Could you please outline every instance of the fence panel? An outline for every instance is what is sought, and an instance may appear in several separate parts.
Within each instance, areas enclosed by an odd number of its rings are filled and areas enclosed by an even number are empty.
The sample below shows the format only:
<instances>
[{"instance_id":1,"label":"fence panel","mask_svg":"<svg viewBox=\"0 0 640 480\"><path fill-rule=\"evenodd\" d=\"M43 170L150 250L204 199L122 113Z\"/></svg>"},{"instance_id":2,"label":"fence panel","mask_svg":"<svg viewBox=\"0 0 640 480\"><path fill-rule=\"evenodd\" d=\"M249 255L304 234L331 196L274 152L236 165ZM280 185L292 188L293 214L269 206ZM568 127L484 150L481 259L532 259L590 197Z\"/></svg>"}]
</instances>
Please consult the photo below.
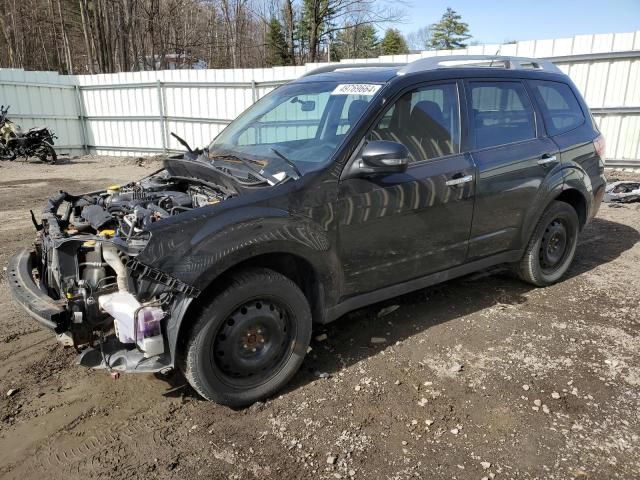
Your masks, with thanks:
<instances>
[{"instance_id":1,"label":"fence panel","mask_svg":"<svg viewBox=\"0 0 640 480\"><path fill-rule=\"evenodd\" d=\"M53 128L60 138L58 149L74 154L81 152L85 144L91 152L116 155L129 154L140 155L182 150L182 146L169 134L174 131L194 146L206 145L233 119L254 102L278 86L320 66L320 63L263 69L181 70L74 76L65 76L49 72L26 72L19 70L0 70L0 103L12 103L11 117L26 127L43 123ZM580 35L574 37L500 44L476 45L457 51L439 50L407 55L382 56L377 58L340 60L344 63L406 62L433 55L470 54L532 56L551 59L572 78L585 97L597 122L607 139L607 161L609 165L640 167L640 78L640 32L614 34Z\"/></svg>"}]
</instances>

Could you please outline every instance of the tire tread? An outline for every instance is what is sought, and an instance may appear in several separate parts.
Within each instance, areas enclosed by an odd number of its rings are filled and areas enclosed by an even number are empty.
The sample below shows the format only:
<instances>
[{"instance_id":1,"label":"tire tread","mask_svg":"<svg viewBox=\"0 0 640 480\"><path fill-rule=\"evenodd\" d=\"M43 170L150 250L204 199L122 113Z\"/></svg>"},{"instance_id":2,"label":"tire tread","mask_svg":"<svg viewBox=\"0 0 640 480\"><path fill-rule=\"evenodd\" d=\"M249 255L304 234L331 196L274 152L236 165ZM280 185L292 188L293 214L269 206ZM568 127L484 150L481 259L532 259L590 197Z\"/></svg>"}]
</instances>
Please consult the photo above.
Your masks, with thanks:
<instances>
[{"instance_id":1,"label":"tire tread","mask_svg":"<svg viewBox=\"0 0 640 480\"><path fill-rule=\"evenodd\" d=\"M244 406L254 401L239 401L234 397L225 394L221 392L211 392L206 388L198 372L197 360L200 355L203 345L198 342L199 335L211 320L211 316L208 312L215 310L217 306L239 289L254 282L263 283L281 282L285 283L287 288L304 299L307 317L311 318L311 313L305 296L296 284L289 278L273 270L265 268L255 268L238 272L233 275L228 285L223 289L206 305L201 310L197 320L186 334L187 341L183 350L184 354L179 360L180 367L186 379L198 394L208 400L234 407ZM270 389L275 391L279 386ZM310 332L306 343L310 340ZM289 376L293 376L297 368Z\"/></svg>"},{"instance_id":2,"label":"tire tread","mask_svg":"<svg viewBox=\"0 0 640 480\"><path fill-rule=\"evenodd\" d=\"M575 222L577 226L579 221L576 211L570 204L560 201L554 201L548 206L539 219L528 243L523 256L520 261L516 266L516 272L521 280L539 287L548 286L556 281L550 282L542 277L539 267L537 255L538 253L535 247L542 232L546 227L552 212L560 210L571 211L575 217ZM573 254L570 258L569 263L573 260ZM575 244L573 247L575 253Z\"/></svg>"}]
</instances>

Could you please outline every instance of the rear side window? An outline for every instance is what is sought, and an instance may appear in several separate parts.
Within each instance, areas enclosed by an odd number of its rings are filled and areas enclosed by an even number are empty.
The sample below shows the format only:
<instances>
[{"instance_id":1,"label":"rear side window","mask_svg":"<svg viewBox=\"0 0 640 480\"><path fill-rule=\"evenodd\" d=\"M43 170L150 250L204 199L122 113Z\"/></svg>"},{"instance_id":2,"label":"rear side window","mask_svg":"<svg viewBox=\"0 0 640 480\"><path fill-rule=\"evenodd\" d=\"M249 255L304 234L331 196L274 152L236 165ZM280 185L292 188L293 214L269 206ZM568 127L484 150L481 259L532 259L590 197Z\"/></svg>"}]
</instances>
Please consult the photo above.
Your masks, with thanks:
<instances>
[{"instance_id":1,"label":"rear side window","mask_svg":"<svg viewBox=\"0 0 640 480\"><path fill-rule=\"evenodd\" d=\"M556 135L573 129L584 123L585 119L584 114L571 88L567 85L563 83L550 81L531 81L530 83L535 93L543 115L547 129L550 135Z\"/></svg>"},{"instance_id":2,"label":"rear side window","mask_svg":"<svg viewBox=\"0 0 640 480\"><path fill-rule=\"evenodd\" d=\"M535 118L532 106L524 87L520 82L470 82L472 110L472 118L474 126L476 148L484 148L508 144L536 138Z\"/></svg>"}]
</instances>

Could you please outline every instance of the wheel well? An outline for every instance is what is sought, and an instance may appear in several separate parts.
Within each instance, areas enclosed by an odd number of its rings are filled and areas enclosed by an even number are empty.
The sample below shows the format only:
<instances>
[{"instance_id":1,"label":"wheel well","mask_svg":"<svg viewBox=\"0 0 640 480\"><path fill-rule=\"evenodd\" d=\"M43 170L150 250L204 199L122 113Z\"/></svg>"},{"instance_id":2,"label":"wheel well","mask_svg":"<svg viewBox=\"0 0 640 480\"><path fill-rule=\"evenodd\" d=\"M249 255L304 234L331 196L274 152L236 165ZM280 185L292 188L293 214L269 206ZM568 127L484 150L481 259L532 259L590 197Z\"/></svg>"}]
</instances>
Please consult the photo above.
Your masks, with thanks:
<instances>
[{"instance_id":1,"label":"wheel well","mask_svg":"<svg viewBox=\"0 0 640 480\"><path fill-rule=\"evenodd\" d=\"M316 271L308 261L296 255L288 253L268 253L249 258L229 268L216 277L201 293L198 299L191 304L183 316L183 320L177 336L178 351L185 334L190 328L199 311L203 307L203 303L217 295L227 284L230 278L237 272L251 268L266 268L276 271L292 280L303 292L309 303L314 322L322 322L324 312L323 287Z\"/></svg>"},{"instance_id":2,"label":"wheel well","mask_svg":"<svg viewBox=\"0 0 640 480\"><path fill-rule=\"evenodd\" d=\"M322 307L321 287L319 279L316 271L310 263L302 257L288 253L269 253L256 256L239 263L224 272L220 277L228 278L229 275L233 275L237 271L249 268L265 268L273 270L289 278L301 289L308 301L315 321L319 320L316 316L318 307Z\"/></svg>"},{"instance_id":3,"label":"wheel well","mask_svg":"<svg viewBox=\"0 0 640 480\"><path fill-rule=\"evenodd\" d=\"M569 204L573 207L577 214L580 222L580 228L584 227L586 223L587 217L587 204L585 199L583 195L577 190L573 189L569 189L564 191L555 199L558 201L562 201Z\"/></svg>"}]
</instances>

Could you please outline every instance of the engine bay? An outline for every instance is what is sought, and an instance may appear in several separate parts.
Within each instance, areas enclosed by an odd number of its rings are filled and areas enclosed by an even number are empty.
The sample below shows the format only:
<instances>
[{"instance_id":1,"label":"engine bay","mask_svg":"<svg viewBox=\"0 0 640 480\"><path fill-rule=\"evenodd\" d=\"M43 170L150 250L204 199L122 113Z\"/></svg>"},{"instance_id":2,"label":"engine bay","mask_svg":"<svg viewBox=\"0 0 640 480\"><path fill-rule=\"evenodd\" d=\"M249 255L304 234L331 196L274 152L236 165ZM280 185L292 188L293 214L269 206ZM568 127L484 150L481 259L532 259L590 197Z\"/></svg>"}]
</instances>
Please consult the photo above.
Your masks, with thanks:
<instances>
[{"instance_id":1,"label":"engine bay","mask_svg":"<svg viewBox=\"0 0 640 480\"><path fill-rule=\"evenodd\" d=\"M167 168L142 179L123 185L108 186L105 190L78 195L61 192L49 200L44 210L41 225L34 221L39 234L35 246L41 264L34 273L41 289L53 298L66 302L67 316L57 329L61 343L81 349L102 342L108 335L148 358L162 354L164 350L163 320L169 315L175 297L194 294L190 287L169 276L138 265L135 258L145 248L151 234L148 230L154 224L190 211L217 204L235 195L226 188L197 178L173 176ZM103 352L102 364L116 368L119 362L107 360ZM122 362L131 363L128 359L121 357Z\"/></svg>"},{"instance_id":2,"label":"engine bay","mask_svg":"<svg viewBox=\"0 0 640 480\"><path fill-rule=\"evenodd\" d=\"M146 228L153 223L189 210L217 203L227 198L228 196L207 186L173 179L168 176L156 175L128 185L108 187L105 192L83 197L73 202L69 218L69 228L66 233L87 233L98 234L106 228L113 230L114 235L130 241L143 233Z\"/></svg>"}]
</instances>

